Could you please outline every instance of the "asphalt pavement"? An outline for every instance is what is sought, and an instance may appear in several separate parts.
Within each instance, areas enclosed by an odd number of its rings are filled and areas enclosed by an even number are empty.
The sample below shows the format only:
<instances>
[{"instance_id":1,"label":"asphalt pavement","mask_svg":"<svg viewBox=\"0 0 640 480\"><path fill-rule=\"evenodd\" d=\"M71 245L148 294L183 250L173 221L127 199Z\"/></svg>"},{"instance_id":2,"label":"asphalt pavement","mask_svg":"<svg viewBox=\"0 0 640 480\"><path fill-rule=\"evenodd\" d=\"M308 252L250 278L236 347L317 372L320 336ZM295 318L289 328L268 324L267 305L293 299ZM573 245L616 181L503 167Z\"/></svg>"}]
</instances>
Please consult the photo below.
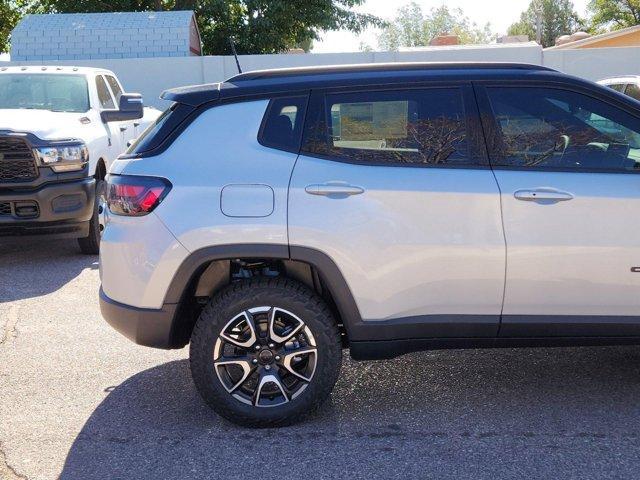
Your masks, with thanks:
<instances>
[{"instance_id":1,"label":"asphalt pavement","mask_svg":"<svg viewBox=\"0 0 640 480\"><path fill-rule=\"evenodd\" d=\"M640 347L623 347L438 351L407 355L391 361L353 362L345 355L342 375L330 401L306 422L288 428L260 430L243 429L218 418L199 398L188 371L188 350L162 351L136 346L111 329L100 317L97 299L99 280L97 257L79 255L75 242L42 240L0 246L0 479L5 480L28 479L290 479L531 479L640 479Z\"/></svg>"}]
</instances>

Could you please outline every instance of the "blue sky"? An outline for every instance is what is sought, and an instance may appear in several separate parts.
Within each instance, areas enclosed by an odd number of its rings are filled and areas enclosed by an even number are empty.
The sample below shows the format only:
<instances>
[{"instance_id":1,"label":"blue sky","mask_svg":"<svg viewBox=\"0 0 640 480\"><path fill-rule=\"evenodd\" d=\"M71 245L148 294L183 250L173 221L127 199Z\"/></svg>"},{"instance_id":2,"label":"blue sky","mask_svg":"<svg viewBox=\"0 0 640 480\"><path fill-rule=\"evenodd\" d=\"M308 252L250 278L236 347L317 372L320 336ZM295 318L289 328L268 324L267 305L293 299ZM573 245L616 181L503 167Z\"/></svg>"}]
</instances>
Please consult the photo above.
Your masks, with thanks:
<instances>
[{"instance_id":1,"label":"blue sky","mask_svg":"<svg viewBox=\"0 0 640 480\"><path fill-rule=\"evenodd\" d=\"M415 0L420 4L424 11L428 11L432 8L446 5L450 8L461 8L470 20L480 25L490 22L494 33L505 34L508 26L519 18L521 12L528 7L530 0L511 0L507 1L489 0L451 0L447 1L437 0ZM314 43L313 53L358 51L362 41L376 48L376 32L373 28L359 36L343 31L325 33L321 42ZM376 15L385 19L392 19L399 7L409 2L409 0L368 0L358 10ZM575 7L580 15L585 15L588 0L574 0Z\"/></svg>"}]
</instances>

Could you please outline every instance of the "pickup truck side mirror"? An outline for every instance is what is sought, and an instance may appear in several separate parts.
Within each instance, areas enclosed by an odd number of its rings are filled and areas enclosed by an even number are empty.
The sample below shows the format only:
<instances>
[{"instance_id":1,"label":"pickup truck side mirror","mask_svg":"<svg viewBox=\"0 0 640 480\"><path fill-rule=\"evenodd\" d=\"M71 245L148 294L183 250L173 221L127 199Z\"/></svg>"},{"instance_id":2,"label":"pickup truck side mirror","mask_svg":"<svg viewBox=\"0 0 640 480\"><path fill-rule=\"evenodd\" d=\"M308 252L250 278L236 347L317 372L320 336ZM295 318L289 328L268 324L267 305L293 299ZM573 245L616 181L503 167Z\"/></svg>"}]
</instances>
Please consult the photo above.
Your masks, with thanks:
<instances>
[{"instance_id":1,"label":"pickup truck side mirror","mask_svg":"<svg viewBox=\"0 0 640 480\"><path fill-rule=\"evenodd\" d=\"M116 110L106 110L101 112L101 119L106 123L116 121L132 120L142 118L144 114L143 107L143 100L141 94L131 93L124 93L120 95L119 104L119 108Z\"/></svg>"}]
</instances>

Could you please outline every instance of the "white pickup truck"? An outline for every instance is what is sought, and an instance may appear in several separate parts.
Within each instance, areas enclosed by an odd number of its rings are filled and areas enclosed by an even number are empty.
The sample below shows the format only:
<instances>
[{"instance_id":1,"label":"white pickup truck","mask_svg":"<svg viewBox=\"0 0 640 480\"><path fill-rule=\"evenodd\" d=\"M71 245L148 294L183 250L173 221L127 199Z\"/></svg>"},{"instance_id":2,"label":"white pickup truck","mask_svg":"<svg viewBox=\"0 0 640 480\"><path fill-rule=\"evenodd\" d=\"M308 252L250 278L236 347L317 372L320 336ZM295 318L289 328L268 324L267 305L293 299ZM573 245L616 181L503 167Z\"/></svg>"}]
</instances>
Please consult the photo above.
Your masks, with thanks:
<instances>
[{"instance_id":1,"label":"white pickup truck","mask_svg":"<svg viewBox=\"0 0 640 480\"><path fill-rule=\"evenodd\" d=\"M100 217L104 206L104 179L111 163L149 124L154 122L160 114L158 110L143 107L142 98L139 94L125 94L119 81L111 71L92 68L49 66L0 66L0 243L13 238L35 235L43 235L67 238L77 238L82 252L89 254L98 254L101 231Z\"/></svg>"}]
</instances>

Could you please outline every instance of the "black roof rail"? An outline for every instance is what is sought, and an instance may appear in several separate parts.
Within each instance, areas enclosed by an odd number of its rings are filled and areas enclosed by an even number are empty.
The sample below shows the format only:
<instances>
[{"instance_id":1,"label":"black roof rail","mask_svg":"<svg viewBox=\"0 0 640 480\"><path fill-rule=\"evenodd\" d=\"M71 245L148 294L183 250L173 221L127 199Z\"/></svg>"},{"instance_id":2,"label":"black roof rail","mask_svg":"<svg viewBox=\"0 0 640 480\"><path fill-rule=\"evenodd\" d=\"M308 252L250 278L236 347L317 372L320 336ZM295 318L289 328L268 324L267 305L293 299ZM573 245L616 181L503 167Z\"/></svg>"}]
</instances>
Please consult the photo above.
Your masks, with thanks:
<instances>
[{"instance_id":1,"label":"black roof rail","mask_svg":"<svg viewBox=\"0 0 640 480\"><path fill-rule=\"evenodd\" d=\"M160 98L164 100L178 102L188 105L197 106L205 101L209 101L216 100L220 94L220 83L213 83L209 84L194 85L169 89L162 92Z\"/></svg>"},{"instance_id":2,"label":"black roof rail","mask_svg":"<svg viewBox=\"0 0 640 480\"><path fill-rule=\"evenodd\" d=\"M162 99L196 107L203 104L221 99L246 98L262 95L284 93L296 90L301 91L326 85L339 86L369 84L374 84L390 80L397 82L415 81L427 76L458 76L468 74L486 74L490 76L543 71L558 74L556 70L544 66L520 63L486 62L477 62L401 63L390 63L321 66L252 71L236 75L223 82L170 89L161 94Z\"/></svg>"},{"instance_id":3,"label":"black roof rail","mask_svg":"<svg viewBox=\"0 0 640 480\"><path fill-rule=\"evenodd\" d=\"M261 70L250 71L233 76L225 81L234 83L243 81L258 80L296 76L304 76L328 74L376 72L383 71L408 71L431 70L457 70L461 69L476 70L486 69L513 70L528 70L557 71L548 67L537 65L522 63L496 62L395 62L391 63L356 64L301 67Z\"/></svg>"}]
</instances>

